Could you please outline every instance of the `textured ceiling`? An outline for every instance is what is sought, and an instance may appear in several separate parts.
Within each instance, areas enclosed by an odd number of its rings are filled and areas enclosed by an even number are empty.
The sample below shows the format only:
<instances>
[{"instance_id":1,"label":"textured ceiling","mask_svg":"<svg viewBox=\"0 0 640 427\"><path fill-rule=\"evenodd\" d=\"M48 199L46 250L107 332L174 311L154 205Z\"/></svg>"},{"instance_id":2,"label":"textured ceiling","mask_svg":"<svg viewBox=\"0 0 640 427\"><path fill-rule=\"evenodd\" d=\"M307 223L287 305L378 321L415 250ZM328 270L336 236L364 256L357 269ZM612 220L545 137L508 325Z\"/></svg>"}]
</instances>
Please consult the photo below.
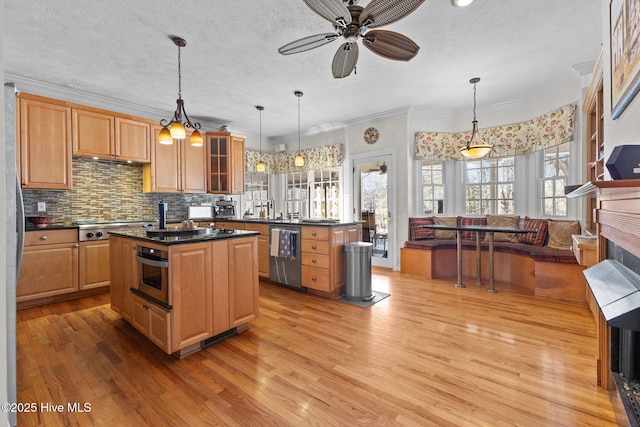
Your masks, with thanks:
<instances>
[{"instance_id":1,"label":"textured ceiling","mask_svg":"<svg viewBox=\"0 0 640 427\"><path fill-rule=\"evenodd\" d=\"M5 0L4 45L5 73L151 109L168 118L177 98L177 48L168 37L175 34L188 40L182 51L182 90L188 115L211 123L226 124L231 130L257 135L258 115L254 105L263 105L263 137L289 135L297 133L297 99L292 92L299 89L306 94L301 99L302 129L333 127L368 116L409 107L436 111L469 112L472 101L471 77L479 76L477 109L516 101L576 75L574 67L596 60L601 47L601 0L479 0L467 8L453 8L448 0L428 0L411 15L382 29L399 32L413 39L421 48L414 60L404 63L383 59L362 46L356 74L343 79L332 79L330 64L341 39L320 48L290 56L279 55L277 48L300 37L332 31L331 24L316 14L301 0L189 0L177 1L155 0Z\"/></svg>"}]
</instances>

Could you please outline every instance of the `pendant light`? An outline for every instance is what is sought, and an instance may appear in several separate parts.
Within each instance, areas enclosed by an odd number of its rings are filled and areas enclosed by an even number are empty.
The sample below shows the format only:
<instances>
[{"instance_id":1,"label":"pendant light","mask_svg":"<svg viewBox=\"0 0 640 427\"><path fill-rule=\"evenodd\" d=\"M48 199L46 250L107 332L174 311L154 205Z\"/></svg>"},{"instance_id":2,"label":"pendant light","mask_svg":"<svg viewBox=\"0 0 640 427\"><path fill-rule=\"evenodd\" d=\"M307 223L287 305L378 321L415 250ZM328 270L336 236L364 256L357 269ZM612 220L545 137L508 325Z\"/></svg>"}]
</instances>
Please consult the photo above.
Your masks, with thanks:
<instances>
[{"instance_id":1,"label":"pendant light","mask_svg":"<svg viewBox=\"0 0 640 427\"><path fill-rule=\"evenodd\" d=\"M300 143L300 97L304 96L303 95L303 92L299 91L295 91L294 93L297 98L298 96L298 154L295 156L294 165L298 167L304 166L305 162L304 158L301 154Z\"/></svg>"},{"instance_id":2,"label":"pendant light","mask_svg":"<svg viewBox=\"0 0 640 427\"><path fill-rule=\"evenodd\" d=\"M173 139L186 139L186 128L191 128L193 131L190 137L190 144L193 146L203 146L203 137L199 131L201 125L197 122L192 122L188 117L184 108L184 102L181 96L181 48L186 46L186 41L180 37L172 36L171 39L178 47L178 92L177 107L170 122L164 119L160 120L160 125L163 127L159 134L158 140L160 144L164 144L169 145L173 143Z\"/></svg>"},{"instance_id":3,"label":"pendant light","mask_svg":"<svg viewBox=\"0 0 640 427\"><path fill-rule=\"evenodd\" d=\"M255 108L259 111L260 121L260 135L259 139L260 143L260 158L257 164L256 165L256 171L260 172L264 172L266 168L265 164L262 159L261 145L262 133L262 122L261 118L262 112L265 108L262 106L256 106Z\"/></svg>"},{"instance_id":4,"label":"pendant light","mask_svg":"<svg viewBox=\"0 0 640 427\"><path fill-rule=\"evenodd\" d=\"M471 136L466 145L460 148L460 152L465 158L476 159L483 157L491 152L493 146L483 141L478 132L478 123L476 117L476 85L481 79L477 77L471 79L470 82L474 87L474 101L473 112L472 131Z\"/></svg>"}]
</instances>

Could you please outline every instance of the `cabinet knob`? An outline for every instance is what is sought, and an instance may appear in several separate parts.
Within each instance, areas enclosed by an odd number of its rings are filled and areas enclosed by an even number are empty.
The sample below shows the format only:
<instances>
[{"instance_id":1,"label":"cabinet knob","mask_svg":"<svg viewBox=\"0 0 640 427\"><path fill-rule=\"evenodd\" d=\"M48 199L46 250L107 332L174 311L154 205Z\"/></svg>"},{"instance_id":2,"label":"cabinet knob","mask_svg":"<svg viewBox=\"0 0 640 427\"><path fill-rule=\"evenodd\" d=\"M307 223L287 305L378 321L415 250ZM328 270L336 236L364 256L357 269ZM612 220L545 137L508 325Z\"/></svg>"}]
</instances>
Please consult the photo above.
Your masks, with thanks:
<instances>
[{"instance_id":1,"label":"cabinet knob","mask_svg":"<svg viewBox=\"0 0 640 427\"><path fill-rule=\"evenodd\" d=\"M42 240L47 240L47 236L45 235L44 235L39 238Z\"/></svg>"},{"instance_id":2,"label":"cabinet knob","mask_svg":"<svg viewBox=\"0 0 640 427\"><path fill-rule=\"evenodd\" d=\"M79 246L79 244L77 243L73 246L76 248L80 247Z\"/></svg>"},{"instance_id":3,"label":"cabinet knob","mask_svg":"<svg viewBox=\"0 0 640 427\"><path fill-rule=\"evenodd\" d=\"M312 245L312 249L315 249L313 250L317 249L317 246L316 245Z\"/></svg>"},{"instance_id":4,"label":"cabinet knob","mask_svg":"<svg viewBox=\"0 0 640 427\"><path fill-rule=\"evenodd\" d=\"M312 281L317 281L317 280L316 276L313 276L312 279Z\"/></svg>"},{"instance_id":5,"label":"cabinet knob","mask_svg":"<svg viewBox=\"0 0 640 427\"><path fill-rule=\"evenodd\" d=\"M311 234L314 236L316 236L316 232L314 231L313 230Z\"/></svg>"},{"instance_id":6,"label":"cabinet knob","mask_svg":"<svg viewBox=\"0 0 640 427\"><path fill-rule=\"evenodd\" d=\"M313 259L311 260L314 264L315 263L317 262L315 258L311 258Z\"/></svg>"}]
</instances>

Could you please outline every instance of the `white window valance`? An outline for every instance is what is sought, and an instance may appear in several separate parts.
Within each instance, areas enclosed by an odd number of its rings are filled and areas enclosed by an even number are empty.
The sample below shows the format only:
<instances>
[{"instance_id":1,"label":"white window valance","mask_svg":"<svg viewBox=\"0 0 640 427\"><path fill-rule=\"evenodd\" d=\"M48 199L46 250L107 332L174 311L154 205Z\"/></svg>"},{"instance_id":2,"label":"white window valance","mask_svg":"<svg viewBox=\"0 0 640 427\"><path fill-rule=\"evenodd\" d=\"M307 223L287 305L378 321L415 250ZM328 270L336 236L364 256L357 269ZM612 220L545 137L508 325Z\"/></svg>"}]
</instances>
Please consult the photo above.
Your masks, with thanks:
<instances>
[{"instance_id":1,"label":"white window valance","mask_svg":"<svg viewBox=\"0 0 640 427\"><path fill-rule=\"evenodd\" d=\"M492 157L499 157L530 153L573 140L576 105L570 104L525 122L487 128L479 130L480 136L487 142L493 145ZM457 133L435 132L415 132L414 159L421 160L433 159L438 160L459 160L463 159L459 149L465 146L472 134L468 131Z\"/></svg>"},{"instance_id":2,"label":"white window valance","mask_svg":"<svg viewBox=\"0 0 640 427\"><path fill-rule=\"evenodd\" d=\"M266 165L265 172L272 174L282 174L290 172L327 169L341 166L344 161L344 148L343 144L333 144L329 145L301 150L301 153L305 159L305 165L301 167L295 167L294 160L298 152L280 153L273 154L247 150L245 152L245 170L255 170L257 162L261 159Z\"/></svg>"}]
</instances>

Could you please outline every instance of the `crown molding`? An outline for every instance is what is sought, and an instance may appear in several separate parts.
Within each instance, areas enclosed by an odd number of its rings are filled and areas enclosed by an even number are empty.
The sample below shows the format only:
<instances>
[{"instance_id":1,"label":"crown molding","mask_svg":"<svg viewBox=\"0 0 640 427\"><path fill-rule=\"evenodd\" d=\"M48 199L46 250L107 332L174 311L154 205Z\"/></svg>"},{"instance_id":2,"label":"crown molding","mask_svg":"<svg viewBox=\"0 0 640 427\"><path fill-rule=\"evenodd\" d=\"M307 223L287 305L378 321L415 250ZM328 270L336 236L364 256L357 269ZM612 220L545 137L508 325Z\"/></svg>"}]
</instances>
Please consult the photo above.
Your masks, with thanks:
<instances>
[{"instance_id":1,"label":"crown molding","mask_svg":"<svg viewBox=\"0 0 640 427\"><path fill-rule=\"evenodd\" d=\"M92 107L149 119L168 117L172 115L173 111L162 110L127 102L72 88L57 85L9 73L4 73L4 79L5 83L11 82L14 83L18 92L24 92ZM210 122L199 120L204 129L208 127L212 130L220 128L220 123Z\"/></svg>"}]
</instances>

